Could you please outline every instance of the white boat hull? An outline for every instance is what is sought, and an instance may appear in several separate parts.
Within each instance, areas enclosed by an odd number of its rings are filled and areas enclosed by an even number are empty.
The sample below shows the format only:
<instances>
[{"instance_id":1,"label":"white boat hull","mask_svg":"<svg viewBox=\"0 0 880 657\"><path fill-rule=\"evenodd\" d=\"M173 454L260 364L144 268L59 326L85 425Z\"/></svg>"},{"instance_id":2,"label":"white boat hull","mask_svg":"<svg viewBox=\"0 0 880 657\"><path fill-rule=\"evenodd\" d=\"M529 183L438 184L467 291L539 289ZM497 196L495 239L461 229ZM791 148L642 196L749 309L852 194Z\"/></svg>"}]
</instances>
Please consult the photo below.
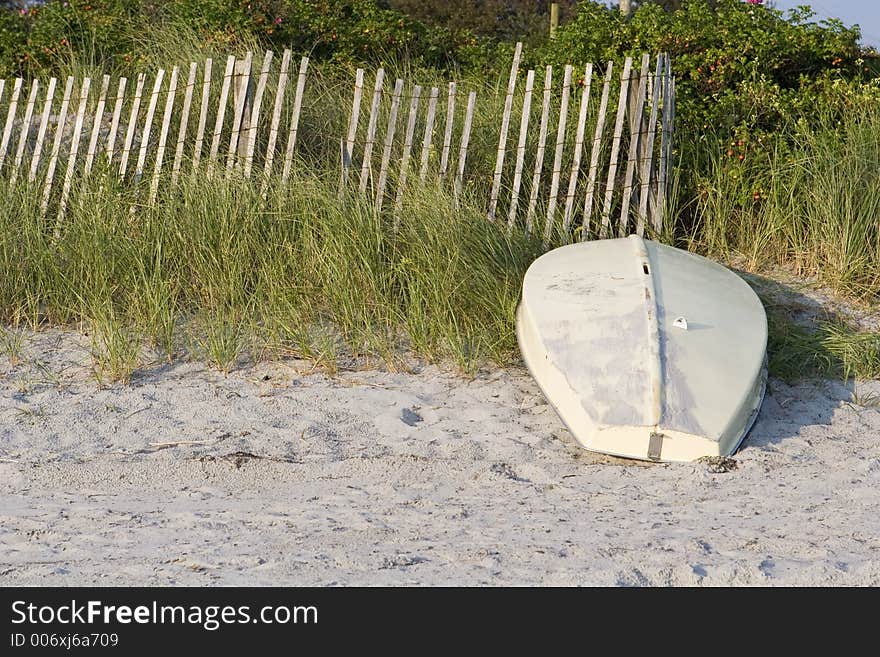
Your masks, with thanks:
<instances>
[{"instance_id":1,"label":"white boat hull","mask_svg":"<svg viewBox=\"0 0 880 657\"><path fill-rule=\"evenodd\" d=\"M633 236L625 239L604 240L567 246L545 254L531 265L524 279L522 300L517 312L517 334L523 358L547 398L578 441L587 449L620 456L659 461L689 461L705 456L725 456L736 450L754 421L763 398L766 379L767 322L760 300L743 280L725 268L694 254Z\"/></svg>"}]
</instances>

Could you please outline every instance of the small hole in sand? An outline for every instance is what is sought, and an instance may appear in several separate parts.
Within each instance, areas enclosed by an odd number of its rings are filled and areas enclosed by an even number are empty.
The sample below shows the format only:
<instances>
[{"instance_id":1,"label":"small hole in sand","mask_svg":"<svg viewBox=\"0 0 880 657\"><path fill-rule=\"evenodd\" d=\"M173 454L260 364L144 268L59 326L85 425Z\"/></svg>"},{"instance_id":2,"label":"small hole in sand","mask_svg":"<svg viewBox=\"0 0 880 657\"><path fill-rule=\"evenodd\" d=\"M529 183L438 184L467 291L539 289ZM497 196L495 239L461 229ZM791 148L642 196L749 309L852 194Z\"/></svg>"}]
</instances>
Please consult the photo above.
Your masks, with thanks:
<instances>
[{"instance_id":1,"label":"small hole in sand","mask_svg":"<svg viewBox=\"0 0 880 657\"><path fill-rule=\"evenodd\" d=\"M645 263L643 263L643 270L645 275L649 275L650 274L648 265Z\"/></svg>"}]
</instances>

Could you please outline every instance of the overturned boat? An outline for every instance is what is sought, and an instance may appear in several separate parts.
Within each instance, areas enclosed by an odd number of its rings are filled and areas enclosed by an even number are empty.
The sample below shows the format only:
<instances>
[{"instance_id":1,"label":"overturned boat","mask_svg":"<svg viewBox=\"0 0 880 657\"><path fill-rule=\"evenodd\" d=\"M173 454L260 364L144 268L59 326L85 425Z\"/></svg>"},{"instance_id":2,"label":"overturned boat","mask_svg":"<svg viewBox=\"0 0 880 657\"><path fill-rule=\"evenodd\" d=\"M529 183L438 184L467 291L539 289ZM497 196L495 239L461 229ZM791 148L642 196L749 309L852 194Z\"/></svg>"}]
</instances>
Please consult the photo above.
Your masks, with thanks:
<instances>
[{"instance_id":1,"label":"overturned boat","mask_svg":"<svg viewBox=\"0 0 880 657\"><path fill-rule=\"evenodd\" d=\"M521 301L517 313L517 334L524 361L552 406L584 448L613 455L658 461L689 461L705 456L726 456L736 450L755 420L765 391L767 323L763 306L751 288L733 272L698 255L633 236L564 246L544 254L531 265L524 278Z\"/></svg>"}]
</instances>

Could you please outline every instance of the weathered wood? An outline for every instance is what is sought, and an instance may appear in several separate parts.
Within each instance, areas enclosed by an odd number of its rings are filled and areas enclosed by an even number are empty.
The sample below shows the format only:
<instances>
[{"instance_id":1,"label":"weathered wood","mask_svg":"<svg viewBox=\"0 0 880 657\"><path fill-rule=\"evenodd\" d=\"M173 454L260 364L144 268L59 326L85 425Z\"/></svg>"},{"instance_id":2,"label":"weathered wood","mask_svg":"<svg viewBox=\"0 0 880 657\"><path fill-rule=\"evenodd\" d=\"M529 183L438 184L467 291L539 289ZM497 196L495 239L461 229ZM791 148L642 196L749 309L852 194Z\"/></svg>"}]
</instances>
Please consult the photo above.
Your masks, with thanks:
<instances>
[{"instance_id":1,"label":"weathered wood","mask_svg":"<svg viewBox=\"0 0 880 657\"><path fill-rule=\"evenodd\" d=\"M263 179L261 185L261 196L265 197L268 187L269 178L274 160L276 146L279 129L284 96L292 53L290 49L285 49L282 58L276 90L264 162Z\"/></svg>"},{"instance_id":2,"label":"weathered wood","mask_svg":"<svg viewBox=\"0 0 880 657\"><path fill-rule=\"evenodd\" d=\"M309 60L304 57L301 61L298 77L297 85L295 90L294 101L291 115L282 174L282 183L286 182L290 174L297 137L307 72Z\"/></svg>"},{"instance_id":3,"label":"weathered wood","mask_svg":"<svg viewBox=\"0 0 880 657\"><path fill-rule=\"evenodd\" d=\"M662 234L663 225L667 211L666 202L668 179L668 175L671 165L672 134L675 108L675 80L671 73L671 66L667 57L666 63L665 86L663 104L663 116L661 142L660 170L658 174L658 185L657 204L654 229L657 234Z\"/></svg>"},{"instance_id":4,"label":"weathered wood","mask_svg":"<svg viewBox=\"0 0 880 657\"><path fill-rule=\"evenodd\" d=\"M248 127L247 122L248 110L252 105L253 87L251 82L252 62L252 52L248 51L244 60L237 61L234 69L233 86L233 119L227 152L226 169L230 172L236 161L236 156L239 152L239 143L241 134L247 131Z\"/></svg>"},{"instance_id":5,"label":"weathered wood","mask_svg":"<svg viewBox=\"0 0 880 657\"><path fill-rule=\"evenodd\" d=\"M56 124L53 146L49 161L46 175L44 183L43 194L41 201L41 213L45 214L49 204L54 176L66 124L67 114L74 83L74 76L68 76L62 101L59 111Z\"/></svg>"},{"instance_id":6,"label":"weathered wood","mask_svg":"<svg viewBox=\"0 0 880 657\"><path fill-rule=\"evenodd\" d=\"M658 54L652 89L652 96L651 111L647 129L647 133L644 140L645 146L642 156L640 179L641 184L637 228L637 234L641 237L644 233L644 229L648 218L649 202L649 192L654 171L653 164L654 145L659 101L660 81L663 68L663 57Z\"/></svg>"},{"instance_id":7,"label":"weathered wood","mask_svg":"<svg viewBox=\"0 0 880 657\"><path fill-rule=\"evenodd\" d=\"M250 119L247 137L247 142L245 153L244 174L246 178L250 178L259 127L259 118L261 109L262 101L267 83L273 56L272 51L266 51L264 56L256 89L254 94L253 105L250 114Z\"/></svg>"},{"instance_id":8,"label":"weathered wood","mask_svg":"<svg viewBox=\"0 0 880 657\"><path fill-rule=\"evenodd\" d=\"M439 176L441 179L445 177L447 172L453 131L455 104L456 86L456 82L450 82L448 86L448 94L446 118L446 122L444 128L444 137L440 163Z\"/></svg>"},{"instance_id":9,"label":"weathered wood","mask_svg":"<svg viewBox=\"0 0 880 657\"><path fill-rule=\"evenodd\" d=\"M589 236L593 209L594 194L598 171L598 167L603 137L613 69L613 61L608 61L600 104L598 111L591 153L588 179L583 212L582 241L587 240Z\"/></svg>"},{"instance_id":10,"label":"weathered wood","mask_svg":"<svg viewBox=\"0 0 880 657\"><path fill-rule=\"evenodd\" d=\"M394 207L395 213L395 232L398 226L399 218L398 214L402 206L402 200L407 180L410 160L413 143L421 91L420 85L415 85L413 89L410 105L402 155L398 178L397 190Z\"/></svg>"},{"instance_id":11,"label":"weathered wood","mask_svg":"<svg viewBox=\"0 0 880 657\"><path fill-rule=\"evenodd\" d=\"M120 161L119 174L120 178L126 174L134 134L137 126L137 122L141 99L146 77L145 73L138 73L137 82L124 143Z\"/></svg>"},{"instance_id":12,"label":"weathered wood","mask_svg":"<svg viewBox=\"0 0 880 657\"><path fill-rule=\"evenodd\" d=\"M644 54L642 62L635 103L631 105L630 128L631 132L627 160L627 164L622 192L620 216L619 221L619 233L621 237L625 236L629 225L629 213L634 189L633 180L635 170L639 155L640 131L644 107L647 81L649 71L650 59L649 54Z\"/></svg>"},{"instance_id":13,"label":"weathered wood","mask_svg":"<svg viewBox=\"0 0 880 657\"><path fill-rule=\"evenodd\" d=\"M58 213L58 221L61 220L66 210L80 144L91 80L85 76L82 84L79 101L69 153L62 189ZM58 237L59 226L56 225L54 236Z\"/></svg>"},{"instance_id":14,"label":"weathered wood","mask_svg":"<svg viewBox=\"0 0 880 657\"><path fill-rule=\"evenodd\" d=\"M10 180L10 185L14 184L17 178L19 168L21 164L25 148L29 135L33 112L34 107L39 88L39 83L37 79L33 79L31 89L25 109L25 113L20 128L19 139L15 154Z\"/></svg>"},{"instance_id":15,"label":"weathered wood","mask_svg":"<svg viewBox=\"0 0 880 657\"><path fill-rule=\"evenodd\" d=\"M550 106L552 87L552 66L547 66L545 71L544 88L538 143L530 193L529 203L526 216L526 226L528 234L532 232L535 213L545 153L545 149L549 126Z\"/></svg>"},{"instance_id":16,"label":"weathered wood","mask_svg":"<svg viewBox=\"0 0 880 657\"><path fill-rule=\"evenodd\" d=\"M7 118L0 143L0 169L5 161L8 145L11 137L13 125L17 111L17 107L23 83L23 78L17 78L14 83L13 90L7 114Z\"/></svg>"},{"instance_id":17,"label":"weathered wood","mask_svg":"<svg viewBox=\"0 0 880 657\"><path fill-rule=\"evenodd\" d=\"M350 116L347 136L342 151L342 162L341 177L339 193L340 197L348 184L349 174L352 164L354 145L358 127L364 80L364 69L357 68L352 110Z\"/></svg>"},{"instance_id":18,"label":"weathered wood","mask_svg":"<svg viewBox=\"0 0 880 657\"><path fill-rule=\"evenodd\" d=\"M555 39L558 27L559 21L559 4L554 2L550 4L550 26L549 33L550 39Z\"/></svg>"},{"instance_id":19,"label":"weathered wood","mask_svg":"<svg viewBox=\"0 0 880 657\"><path fill-rule=\"evenodd\" d=\"M428 168L430 149L433 136L436 109L439 96L439 89L436 87L432 87L430 92L426 120L425 130L422 145L419 179L420 177L420 183L424 184Z\"/></svg>"},{"instance_id":20,"label":"weathered wood","mask_svg":"<svg viewBox=\"0 0 880 657\"><path fill-rule=\"evenodd\" d=\"M551 185L545 222L543 241L545 246L549 244L551 236L556 207L558 200L558 195L566 133L568 105L570 96L571 80L573 69L572 65L566 65L564 71L563 89L558 123L556 144L551 181Z\"/></svg>"},{"instance_id":21,"label":"weathered wood","mask_svg":"<svg viewBox=\"0 0 880 657\"><path fill-rule=\"evenodd\" d=\"M476 100L476 92L472 91L468 95L468 100L462 132L459 151L458 167L454 183L454 200L457 206L462 191L465 168Z\"/></svg>"},{"instance_id":22,"label":"weathered wood","mask_svg":"<svg viewBox=\"0 0 880 657\"><path fill-rule=\"evenodd\" d=\"M125 91L127 84L127 77L121 77L118 83L117 92L106 148L107 161L108 165L112 164L116 140L119 126Z\"/></svg>"},{"instance_id":23,"label":"weathered wood","mask_svg":"<svg viewBox=\"0 0 880 657\"><path fill-rule=\"evenodd\" d=\"M159 140L157 147L153 173L150 190L149 199L149 203L153 204L156 200L167 141L174 104L177 91L179 69L176 65L172 70L164 108Z\"/></svg>"},{"instance_id":24,"label":"weathered wood","mask_svg":"<svg viewBox=\"0 0 880 657\"><path fill-rule=\"evenodd\" d=\"M517 42L511 67L501 126L492 187L490 195L489 208L487 216L490 221L494 220L496 213L502 178L508 131L516 82L522 50L522 42Z\"/></svg>"},{"instance_id":25,"label":"weathered wood","mask_svg":"<svg viewBox=\"0 0 880 657\"><path fill-rule=\"evenodd\" d=\"M39 168L44 142L48 127L54 96L55 89L57 84L57 79L52 77L49 81L41 117L40 125L35 144L31 160L31 164L28 179L32 184L36 179L37 173ZM2 94L2 80L0 80L0 94Z\"/></svg>"},{"instance_id":26,"label":"weathered wood","mask_svg":"<svg viewBox=\"0 0 880 657\"><path fill-rule=\"evenodd\" d=\"M392 101L387 122L385 139L379 174L375 203L376 209L381 210L393 146L393 141L396 130L397 117L404 83L402 79L398 78L395 83L392 97Z\"/></svg>"},{"instance_id":27,"label":"weathered wood","mask_svg":"<svg viewBox=\"0 0 880 657\"><path fill-rule=\"evenodd\" d=\"M178 179L183 158L183 154L189 122L189 118L191 110L193 93L196 81L197 69L197 63L191 61L184 93L184 98L180 116L176 146L172 169L171 185L174 186Z\"/></svg>"},{"instance_id":28,"label":"weathered wood","mask_svg":"<svg viewBox=\"0 0 880 657\"><path fill-rule=\"evenodd\" d=\"M224 73L213 134L209 154L207 169L208 177L212 176L217 161L223 128L230 87L232 80L235 64L235 57L231 54L227 59L226 67Z\"/></svg>"},{"instance_id":29,"label":"weathered wood","mask_svg":"<svg viewBox=\"0 0 880 657\"><path fill-rule=\"evenodd\" d=\"M165 74L164 69L159 69L154 84L148 105L143 132L141 138L139 153L134 175L134 182L137 183L140 179L143 173L147 155L151 130L159 95Z\"/></svg>"},{"instance_id":30,"label":"weathered wood","mask_svg":"<svg viewBox=\"0 0 880 657\"><path fill-rule=\"evenodd\" d=\"M580 102L578 121L576 131L575 144L563 218L563 230L566 235L571 226L576 188L580 170L584 140L586 119L591 86L593 66L591 62L586 67L582 92Z\"/></svg>"},{"instance_id":31,"label":"weathered wood","mask_svg":"<svg viewBox=\"0 0 880 657\"><path fill-rule=\"evenodd\" d=\"M110 75L104 75L94 116L89 143L87 149L84 167L84 173L87 175L91 170L97 151L97 147L104 115L104 111L106 104L106 99L110 83Z\"/></svg>"},{"instance_id":32,"label":"weathered wood","mask_svg":"<svg viewBox=\"0 0 880 657\"><path fill-rule=\"evenodd\" d=\"M513 183L511 193L511 200L508 215L508 232L512 231L515 222L525 156L531 107L531 102L534 84L535 70L528 70L527 75L521 117Z\"/></svg>"},{"instance_id":33,"label":"weathered wood","mask_svg":"<svg viewBox=\"0 0 880 657\"><path fill-rule=\"evenodd\" d=\"M359 190L362 194L365 193L371 174L370 168L372 151L374 145L384 77L384 71L381 67L377 71L367 130L365 146L360 178Z\"/></svg>"},{"instance_id":34,"label":"weathered wood","mask_svg":"<svg viewBox=\"0 0 880 657\"><path fill-rule=\"evenodd\" d=\"M210 90L212 79L212 59L207 57L204 67L199 117L193 150L192 171L193 173L197 170L201 157L210 99Z\"/></svg>"},{"instance_id":35,"label":"weathered wood","mask_svg":"<svg viewBox=\"0 0 880 657\"><path fill-rule=\"evenodd\" d=\"M632 63L632 58L626 57L621 77L621 85L611 151L600 229L600 238L607 238L610 227L610 217L614 187L617 173L619 153L626 110Z\"/></svg>"}]
</instances>

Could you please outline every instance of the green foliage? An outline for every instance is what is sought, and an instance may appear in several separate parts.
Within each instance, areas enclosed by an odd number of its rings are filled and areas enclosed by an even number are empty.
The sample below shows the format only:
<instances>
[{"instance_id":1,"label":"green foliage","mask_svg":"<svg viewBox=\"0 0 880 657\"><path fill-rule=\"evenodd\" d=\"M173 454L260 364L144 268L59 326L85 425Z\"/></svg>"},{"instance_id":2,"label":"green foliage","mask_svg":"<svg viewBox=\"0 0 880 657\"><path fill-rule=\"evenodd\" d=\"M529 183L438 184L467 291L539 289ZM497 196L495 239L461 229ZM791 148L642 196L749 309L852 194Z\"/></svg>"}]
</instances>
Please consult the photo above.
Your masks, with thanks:
<instances>
[{"instance_id":1,"label":"green foliage","mask_svg":"<svg viewBox=\"0 0 880 657\"><path fill-rule=\"evenodd\" d=\"M0 68L4 75L57 73L72 61L107 68L152 64L148 54L156 48L143 46L143 37L162 40L164 32L173 41L178 33L190 34L206 51L223 52L254 45L280 50L288 47L314 58L349 63L378 62L388 59L406 59L413 64L438 68L459 67L472 68L485 65L487 46L466 30L452 31L440 26L428 26L400 12L385 8L375 0L152 0L51 0L43 5L25 10L0 9Z\"/></svg>"},{"instance_id":2,"label":"green foliage","mask_svg":"<svg viewBox=\"0 0 880 657\"><path fill-rule=\"evenodd\" d=\"M681 126L697 135L708 129L723 130L772 131L798 115L800 108L813 105L831 81L859 79L877 74L871 68L872 54L859 47L859 29L846 27L838 20L814 21L814 15L807 6L784 13L775 9L733 0L719 0L711 5L703 0L685 0L677 10L667 11L656 3L644 3L627 19L616 8L590 2L581 3L576 19L560 30L558 38L541 53L541 58L560 63L618 60L625 55L640 56L642 52L669 52L677 79L677 111Z\"/></svg>"}]
</instances>

